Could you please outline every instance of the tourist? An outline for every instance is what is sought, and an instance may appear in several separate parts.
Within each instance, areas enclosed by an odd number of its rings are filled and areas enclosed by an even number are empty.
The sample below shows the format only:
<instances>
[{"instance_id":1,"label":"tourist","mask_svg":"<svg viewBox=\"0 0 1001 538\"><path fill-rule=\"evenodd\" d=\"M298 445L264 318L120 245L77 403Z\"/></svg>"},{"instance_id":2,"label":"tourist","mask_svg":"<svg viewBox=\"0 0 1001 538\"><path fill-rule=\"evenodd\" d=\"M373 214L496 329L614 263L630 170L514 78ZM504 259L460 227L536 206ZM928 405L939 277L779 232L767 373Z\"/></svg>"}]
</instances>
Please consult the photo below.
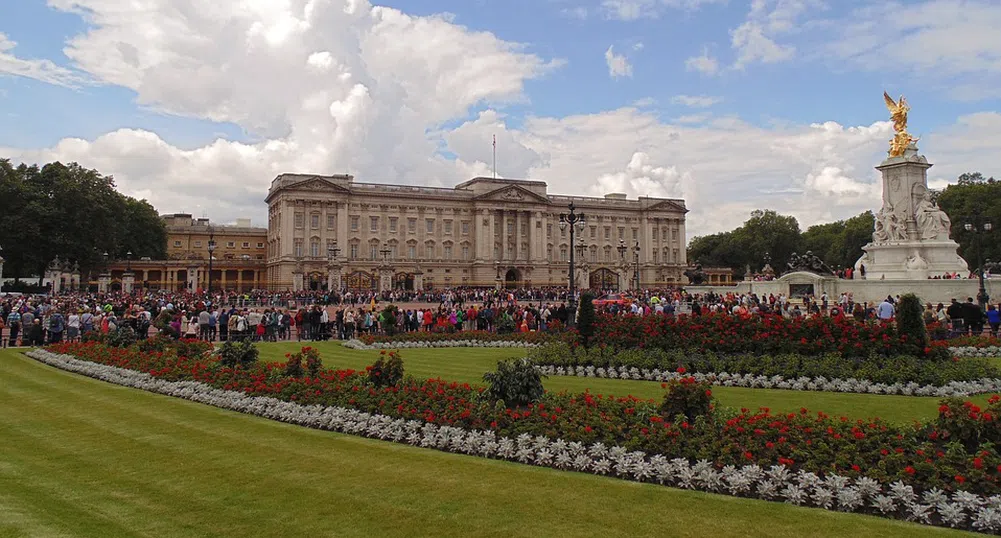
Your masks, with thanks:
<instances>
[{"instance_id":1,"label":"tourist","mask_svg":"<svg viewBox=\"0 0 1001 538\"><path fill-rule=\"evenodd\" d=\"M885 321L889 321L893 319L895 313L895 309L892 297L888 296L885 300L881 302L877 308L877 315L880 320Z\"/></svg>"},{"instance_id":2,"label":"tourist","mask_svg":"<svg viewBox=\"0 0 1001 538\"><path fill-rule=\"evenodd\" d=\"M986 315L990 330L990 335L995 338L998 337L999 327L1001 327L1001 310L994 305L989 305Z\"/></svg>"}]
</instances>

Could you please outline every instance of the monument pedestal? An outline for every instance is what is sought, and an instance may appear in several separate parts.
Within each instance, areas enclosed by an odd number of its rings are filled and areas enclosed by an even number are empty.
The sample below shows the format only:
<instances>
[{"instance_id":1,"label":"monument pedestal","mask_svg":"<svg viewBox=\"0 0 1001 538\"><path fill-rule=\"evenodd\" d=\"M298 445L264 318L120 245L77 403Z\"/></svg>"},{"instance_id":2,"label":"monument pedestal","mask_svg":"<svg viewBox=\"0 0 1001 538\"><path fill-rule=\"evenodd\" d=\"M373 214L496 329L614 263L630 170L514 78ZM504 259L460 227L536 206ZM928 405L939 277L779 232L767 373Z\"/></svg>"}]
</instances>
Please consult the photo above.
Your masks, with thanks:
<instances>
[{"instance_id":1,"label":"monument pedestal","mask_svg":"<svg viewBox=\"0 0 1001 538\"><path fill-rule=\"evenodd\" d=\"M967 263L957 254L958 244L949 237L950 219L934 203L927 187L927 170L932 166L920 153L912 140L901 155L889 157L876 168L882 175L882 195L883 205L877 215L872 241L861 249L866 253L855 263L856 274L860 276L864 265L866 280L923 280L948 273L959 273L965 277L969 269Z\"/></svg>"},{"instance_id":2,"label":"monument pedestal","mask_svg":"<svg viewBox=\"0 0 1001 538\"><path fill-rule=\"evenodd\" d=\"M892 243L880 244L871 243L862 248L866 254L856 263L857 275L861 265L865 266L866 278L872 280L884 279L891 280L919 280L951 273L958 273L965 278L969 271L967 262L957 254L958 243L951 240L925 241L910 240Z\"/></svg>"}]
</instances>

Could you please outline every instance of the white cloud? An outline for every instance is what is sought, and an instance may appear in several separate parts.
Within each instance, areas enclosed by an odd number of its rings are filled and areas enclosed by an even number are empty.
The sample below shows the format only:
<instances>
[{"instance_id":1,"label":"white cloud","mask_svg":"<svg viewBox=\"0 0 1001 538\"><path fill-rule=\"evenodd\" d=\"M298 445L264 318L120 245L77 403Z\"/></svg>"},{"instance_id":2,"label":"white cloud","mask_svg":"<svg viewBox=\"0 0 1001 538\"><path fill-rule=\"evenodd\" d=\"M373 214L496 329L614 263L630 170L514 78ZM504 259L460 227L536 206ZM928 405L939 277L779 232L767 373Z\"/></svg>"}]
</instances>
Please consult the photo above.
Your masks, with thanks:
<instances>
[{"instance_id":1,"label":"white cloud","mask_svg":"<svg viewBox=\"0 0 1001 538\"><path fill-rule=\"evenodd\" d=\"M708 49L704 49L702 55L688 58L685 63L686 70L695 71L709 76L716 75L719 71L719 63L715 58L709 55Z\"/></svg>"},{"instance_id":2,"label":"white cloud","mask_svg":"<svg viewBox=\"0 0 1001 538\"><path fill-rule=\"evenodd\" d=\"M632 103L632 106L640 108L644 108L653 106L657 104L657 100L651 97L645 97L637 100Z\"/></svg>"},{"instance_id":3,"label":"white cloud","mask_svg":"<svg viewBox=\"0 0 1001 538\"><path fill-rule=\"evenodd\" d=\"M738 56L732 67L736 69L742 69L755 62L774 63L790 60L795 54L796 49L793 45L777 43L776 38L796 31L798 19L805 13L824 8L824 3L820 0L752 0L751 8L744 22L731 32L731 45Z\"/></svg>"},{"instance_id":4,"label":"white cloud","mask_svg":"<svg viewBox=\"0 0 1001 538\"><path fill-rule=\"evenodd\" d=\"M26 59L18 57L13 53L16 43L5 34L0 31L0 75L8 75L34 79L47 83L72 88L76 88L85 83L85 79L75 72L59 65L47 59Z\"/></svg>"},{"instance_id":5,"label":"white cloud","mask_svg":"<svg viewBox=\"0 0 1001 538\"><path fill-rule=\"evenodd\" d=\"M505 103L524 99L523 84L558 65L488 33L470 31L443 17L415 17L355 0L325 0L247 3L244 7L198 2L179 12L173 0L50 0L59 7L79 6L91 29L73 39L66 52L93 78L133 89L142 103L195 117L232 122L252 133L260 142L244 144L223 140L192 149L179 149L151 132L123 128L91 140L65 139L50 148L0 149L0 154L31 162L74 161L112 175L126 193L146 197L163 212L185 211L225 221L246 215L264 223L264 198L271 178L282 172L354 173L359 181L448 186L491 171L491 137L496 134L499 176L547 180L551 193L570 193L684 196L690 209L689 234L709 233L738 226L753 209L771 208L797 217L803 226L849 216L879 206L878 173L872 168L884 158L893 127L885 121L850 127L831 122L805 125L786 122L755 126L736 116L689 115L665 122L647 99L619 109L564 117L529 117L516 123L495 110ZM962 117L954 125L923 136L920 146L936 166L930 171L933 186L968 170L992 171L1001 152L1001 113L986 112Z\"/></svg>"},{"instance_id":6,"label":"white cloud","mask_svg":"<svg viewBox=\"0 0 1001 538\"><path fill-rule=\"evenodd\" d=\"M673 104L696 108L707 108L723 101L723 97L713 96L691 96L682 94L672 97L671 102Z\"/></svg>"},{"instance_id":7,"label":"white cloud","mask_svg":"<svg viewBox=\"0 0 1001 538\"><path fill-rule=\"evenodd\" d=\"M614 53L613 46L609 46L604 55L609 72L609 76L613 78L628 77L632 76L633 69L627 58L623 55L618 55Z\"/></svg>"},{"instance_id":8,"label":"white cloud","mask_svg":"<svg viewBox=\"0 0 1001 538\"><path fill-rule=\"evenodd\" d=\"M628 21L644 18L655 18L660 16L664 9L671 8L692 11L711 4L725 4L728 0L603 0L601 6L606 18Z\"/></svg>"}]
</instances>

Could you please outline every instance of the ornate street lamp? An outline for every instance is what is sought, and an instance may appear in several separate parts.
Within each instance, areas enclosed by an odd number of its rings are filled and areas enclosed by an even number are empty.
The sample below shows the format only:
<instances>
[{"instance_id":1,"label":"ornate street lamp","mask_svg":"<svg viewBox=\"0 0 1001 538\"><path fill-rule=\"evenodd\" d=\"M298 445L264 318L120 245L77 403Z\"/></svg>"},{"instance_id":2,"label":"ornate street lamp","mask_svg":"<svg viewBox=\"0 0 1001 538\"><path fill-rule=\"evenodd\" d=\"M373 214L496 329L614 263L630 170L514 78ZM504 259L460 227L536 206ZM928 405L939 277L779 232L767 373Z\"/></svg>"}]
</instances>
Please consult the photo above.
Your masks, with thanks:
<instances>
[{"instance_id":1,"label":"ornate street lamp","mask_svg":"<svg viewBox=\"0 0 1001 538\"><path fill-rule=\"evenodd\" d=\"M208 277L207 290L210 294L212 290L212 277L214 254L216 247L216 243L214 239L214 229L210 226L208 229L209 233L208 250L209 255L208 260Z\"/></svg>"},{"instance_id":2,"label":"ornate street lamp","mask_svg":"<svg viewBox=\"0 0 1001 538\"><path fill-rule=\"evenodd\" d=\"M576 207L572 201L568 205L569 213L561 213L559 216L559 223L560 229L565 231L569 225L570 238L569 267L568 275L569 285L569 299L570 313L567 326L571 327L575 324L577 302L576 301L575 254L574 241L576 230L583 230L586 220L584 213L576 213Z\"/></svg>"},{"instance_id":3,"label":"ornate street lamp","mask_svg":"<svg viewBox=\"0 0 1001 538\"><path fill-rule=\"evenodd\" d=\"M625 254L628 250L623 239L620 238L619 245L616 249L620 255L620 261L621 269L618 274L620 275L627 269L628 265L625 259ZM621 291L626 291L624 290L618 290Z\"/></svg>"},{"instance_id":4,"label":"ornate street lamp","mask_svg":"<svg viewBox=\"0 0 1001 538\"><path fill-rule=\"evenodd\" d=\"M131 272L131 259L133 254L131 250L130 250L126 252L127 266L126 272Z\"/></svg>"},{"instance_id":5,"label":"ornate street lamp","mask_svg":"<svg viewBox=\"0 0 1001 538\"><path fill-rule=\"evenodd\" d=\"M634 272L635 289L639 294L640 286L640 260L639 256L640 250L640 246L637 240L633 248L634 254Z\"/></svg>"},{"instance_id":6,"label":"ornate street lamp","mask_svg":"<svg viewBox=\"0 0 1001 538\"><path fill-rule=\"evenodd\" d=\"M985 268L982 259L982 244L979 236L988 234L993 231L993 225L989 218L983 216L978 213L971 216L965 217L964 229L968 232L976 235L977 263L977 272L979 280L979 287L977 299L981 310L984 310L989 301L989 297L985 285L984 270Z\"/></svg>"},{"instance_id":7,"label":"ornate street lamp","mask_svg":"<svg viewBox=\"0 0 1001 538\"><path fill-rule=\"evenodd\" d=\"M383 261L385 265L388 265L388 256L392 251L385 243L382 248L379 252L383 255Z\"/></svg>"}]
</instances>

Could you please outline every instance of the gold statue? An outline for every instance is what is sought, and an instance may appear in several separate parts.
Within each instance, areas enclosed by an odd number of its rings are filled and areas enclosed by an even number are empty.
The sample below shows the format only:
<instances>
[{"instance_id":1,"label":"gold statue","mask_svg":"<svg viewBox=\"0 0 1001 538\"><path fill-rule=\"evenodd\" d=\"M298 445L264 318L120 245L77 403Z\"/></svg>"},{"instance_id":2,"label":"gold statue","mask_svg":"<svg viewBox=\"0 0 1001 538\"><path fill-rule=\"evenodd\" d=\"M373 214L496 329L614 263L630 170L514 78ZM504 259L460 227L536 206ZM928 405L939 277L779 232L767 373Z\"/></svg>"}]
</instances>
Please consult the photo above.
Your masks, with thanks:
<instances>
[{"instance_id":1,"label":"gold statue","mask_svg":"<svg viewBox=\"0 0 1001 538\"><path fill-rule=\"evenodd\" d=\"M889 156L894 157L903 155L905 150L913 143L919 140L912 137L907 132L907 119L910 108L906 101L905 97L902 95L896 103L884 90L884 99L887 107L891 114L891 118L894 124L895 137L890 141Z\"/></svg>"}]
</instances>

